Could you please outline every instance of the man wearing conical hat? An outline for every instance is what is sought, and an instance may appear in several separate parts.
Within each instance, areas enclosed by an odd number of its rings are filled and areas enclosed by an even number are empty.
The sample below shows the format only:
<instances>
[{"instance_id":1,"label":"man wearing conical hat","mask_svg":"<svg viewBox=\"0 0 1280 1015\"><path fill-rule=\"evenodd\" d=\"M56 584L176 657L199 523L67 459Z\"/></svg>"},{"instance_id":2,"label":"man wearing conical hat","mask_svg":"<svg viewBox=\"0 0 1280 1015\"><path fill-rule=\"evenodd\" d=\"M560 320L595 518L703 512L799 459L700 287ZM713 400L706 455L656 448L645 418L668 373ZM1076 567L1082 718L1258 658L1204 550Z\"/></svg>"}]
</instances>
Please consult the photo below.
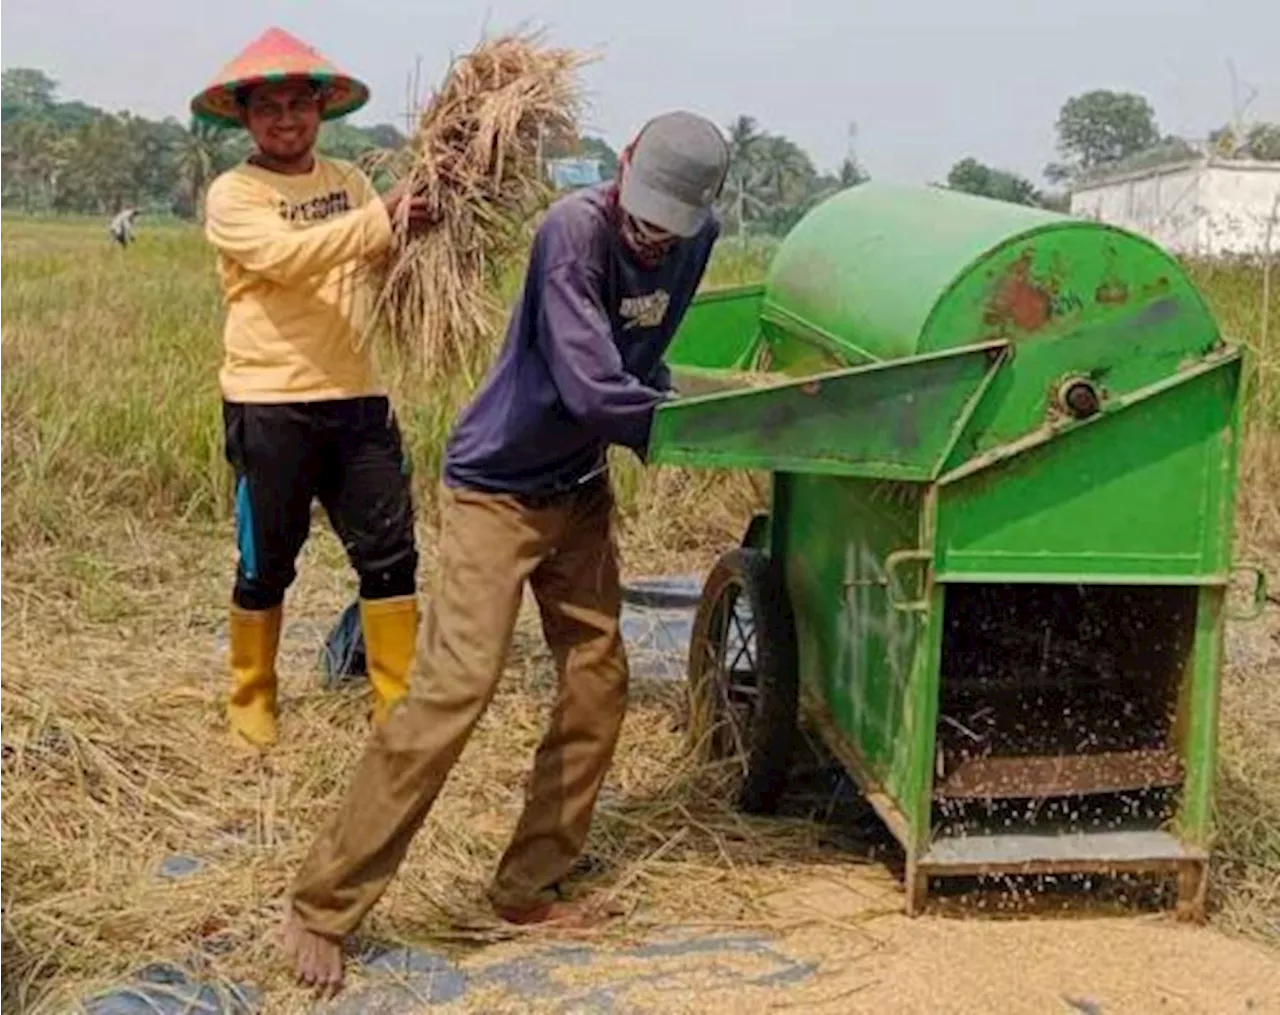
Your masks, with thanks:
<instances>
[{"instance_id":1,"label":"man wearing conical hat","mask_svg":"<svg viewBox=\"0 0 1280 1015\"><path fill-rule=\"evenodd\" d=\"M356 928L389 884L499 684L525 586L532 588L557 671L558 693L549 728L536 752L520 819L488 892L497 915L511 923L585 923L610 915L598 900L562 898L561 889L586 841L597 798L612 759L626 707L628 671L620 630L621 589L612 531L613 499L605 455L610 445L629 447L644 458L656 407L671 393L663 357L702 277L720 229L711 209L728 169L728 147L714 124L690 113L672 112L650 120L623 157L620 181L576 191L553 204L536 230L521 296L511 311L505 342L484 384L458 419L445 451L439 557L410 692L372 737L343 805L319 835L294 884L284 940L300 981L328 990L342 983L342 939Z\"/></svg>"},{"instance_id":2,"label":"man wearing conical hat","mask_svg":"<svg viewBox=\"0 0 1280 1015\"><path fill-rule=\"evenodd\" d=\"M392 244L392 216L406 216L411 230L427 224L425 204L398 188L380 198L367 177L351 164L315 154L320 121L349 114L368 101L368 89L280 29L270 29L235 59L191 102L194 115L208 122L247 129L255 143L252 156L214 181L206 199L206 235L218 254L218 271L226 306L222 372L226 455L234 470L238 557L229 625L231 686L226 714L233 733L261 749L276 740L276 658L285 592L295 577L295 560L308 536L312 500L322 503L359 577L360 608L376 722L405 692L417 625L415 586L417 560L409 479L397 425L385 391L374 376L364 331L373 296L368 266Z\"/></svg>"}]
</instances>

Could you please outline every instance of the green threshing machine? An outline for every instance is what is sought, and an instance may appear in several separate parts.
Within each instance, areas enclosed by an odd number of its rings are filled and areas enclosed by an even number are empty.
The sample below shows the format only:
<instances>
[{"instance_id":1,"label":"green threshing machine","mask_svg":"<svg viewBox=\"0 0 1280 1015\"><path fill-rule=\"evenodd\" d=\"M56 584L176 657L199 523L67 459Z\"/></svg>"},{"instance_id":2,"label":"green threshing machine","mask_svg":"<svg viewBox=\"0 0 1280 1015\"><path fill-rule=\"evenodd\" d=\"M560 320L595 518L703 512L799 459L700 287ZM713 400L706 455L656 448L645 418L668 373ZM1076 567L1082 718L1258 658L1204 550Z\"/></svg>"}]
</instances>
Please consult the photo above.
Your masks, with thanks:
<instances>
[{"instance_id":1,"label":"green threshing machine","mask_svg":"<svg viewBox=\"0 0 1280 1015\"><path fill-rule=\"evenodd\" d=\"M649 456L660 465L771 472L771 508L713 568L702 590L690 653L691 725L711 751L743 758L742 806L765 813L777 807L800 728L817 735L904 848L907 911L919 911L933 878L1090 872L1176 876L1179 913L1194 918L1203 912L1213 793L1222 638L1228 587L1248 571L1258 611L1265 593L1261 571L1232 567L1232 524L1241 423L1242 350L1223 339L1205 302L1173 258L1141 237L1101 224L930 188L896 188L872 183L845 191L813 209L781 244L764 285L704 293L692 306L668 354L681 396L658 410Z\"/></svg>"}]
</instances>

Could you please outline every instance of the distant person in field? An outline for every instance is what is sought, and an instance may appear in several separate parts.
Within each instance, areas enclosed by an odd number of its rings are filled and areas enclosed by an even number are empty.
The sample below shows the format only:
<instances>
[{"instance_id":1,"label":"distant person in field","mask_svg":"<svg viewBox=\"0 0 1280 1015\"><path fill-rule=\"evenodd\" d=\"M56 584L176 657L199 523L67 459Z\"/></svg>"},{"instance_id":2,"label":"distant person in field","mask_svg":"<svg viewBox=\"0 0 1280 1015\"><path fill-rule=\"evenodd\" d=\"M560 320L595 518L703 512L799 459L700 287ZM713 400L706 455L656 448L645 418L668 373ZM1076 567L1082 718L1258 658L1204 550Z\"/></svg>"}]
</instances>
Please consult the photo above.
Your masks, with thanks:
<instances>
[{"instance_id":1,"label":"distant person in field","mask_svg":"<svg viewBox=\"0 0 1280 1015\"><path fill-rule=\"evenodd\" d=\"M112 219L109 225L109 231L113 241L125 249L133 240L133 225L138 212L136 208L126 207L116 214Z\"/></svg>"},{"instance_id":2,"label":"distant person in field","mask_svg":"<svg viewBox=\"0 0 1280 1015\"><path fill-rule=\"evenodd\" d=\"M728 146L712 122L675 112L648 123L623 158L619 182L581 189L552 204L534 238L522 295L512 311L503 348L482 389L461 415L445 449L438 564L409 693L373 735L343 806L319 835L293 887L284 940L300 981L325 990L339 987L343 974L342 937L355 930L390 882L499 683L526 582L532 587L558 672L559 690L550 727L537 752L521 818L488 893L498 916L517 925L550 921L583 925L611 915L598 902L562 900L559 889L585 843L600 787L609 768L626 707L628 671L620 630L621 589L612 531L613 498L606 462L608 445L628 446L644 458L656 407L672 393L663 355L699 284L720 229L711 209L728 169Z\"/></svg>"},{"instance_id":3,"label":"distant person in field","mask_svg":"<svg viewBox=\"0 0 1280 1015\"><path fill-rule=\"evenodd\" d=\"M219 379L224 402L225 453L234 470L239 557L230 612L230 691L227 713L232 732L261 748L277 738L277 652L285 593L295 576L295 561L308 535L313 498L322 503L359 577L359 604L377 722L405 692L417 628L415 590L417 558L409 477L399 430L384 388L375 379L363 331L374 294L363 268L392 244L392 216L405 215L412 229L429 223L425 203L398 188L381 198L357 167L314 154L320 121L348 114L368 101L368 90L288 34L273 28L247 48L191 103L195 115L213 123L247 127L256 148L246 162L221 175L208 189L205 234L215 249L226 307L225 356Z\"/></svg>"}]
</instances>

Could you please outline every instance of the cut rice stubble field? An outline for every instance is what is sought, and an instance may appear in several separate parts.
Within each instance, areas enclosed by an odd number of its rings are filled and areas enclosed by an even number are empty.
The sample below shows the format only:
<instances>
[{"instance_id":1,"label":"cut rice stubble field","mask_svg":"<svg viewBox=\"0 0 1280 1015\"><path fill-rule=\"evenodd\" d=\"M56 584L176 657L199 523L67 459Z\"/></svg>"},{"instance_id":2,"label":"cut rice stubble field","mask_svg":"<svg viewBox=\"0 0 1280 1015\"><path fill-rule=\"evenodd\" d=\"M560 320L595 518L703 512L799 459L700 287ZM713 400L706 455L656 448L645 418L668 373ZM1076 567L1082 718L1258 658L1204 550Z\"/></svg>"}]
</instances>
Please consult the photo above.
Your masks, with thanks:
<instances>
[{"instance_id":1,"label":"cut rice stubble field","mask_svg":"<svg viewBox=\"0 0 1280 1015\"><path fill-rule=\"evenodd\" d=\"M340 548L319 516L287 606L282 747L263 764L228 753L218 706L225 685L221 634L234 559L216 382L221 314L207 249L190 226L152 226L128 252L109 249L99 223L6 221L3 266L3 483L10 510L3 515L4 923L5 1007L51 1009L154 958L199 953L214 976L262 982L283 1005L291 995L268 951L283 890L315 828L336 802L364 737L364 693L322 693L315 676L320 638L355 589ZM867 916L896 906L896 886L857 824L845 830L800 819L749 821L725 807L721 773L690 769L684 751L680 689L638 683L622 746L588 851L597 866L583 875L635 906L628 933L671 922L780 925L769 899L805 873L834 878L855 872L876 898ZM368 930L373 934L485 940L481 890L519 807L520 788L552 692L553 676L531 617L527 617L501 694L465 755L406 868ZM1223 704L1220 821L1212 921L1220 930L1280 942L1280 643L1275 608L1262 624L1233 633ZM640 469L619 458L623 552L628 572L701 572L737 538L762 489L748 479ZM1239 555L1275 561L1280 541L1280 388L1275 352L1260 347L1239 517ZM388 363L418 482L424 581L432 566L432 491L442 437L466 389L423 391ZM1256 270L1196 267L1227 333L1258 343L1260 279ZM763 257L725 244L710 281L739 281L759 273ZM166 856L198 856L201 868L179 881L158 876Z\"/></svg>"}]
</instances>

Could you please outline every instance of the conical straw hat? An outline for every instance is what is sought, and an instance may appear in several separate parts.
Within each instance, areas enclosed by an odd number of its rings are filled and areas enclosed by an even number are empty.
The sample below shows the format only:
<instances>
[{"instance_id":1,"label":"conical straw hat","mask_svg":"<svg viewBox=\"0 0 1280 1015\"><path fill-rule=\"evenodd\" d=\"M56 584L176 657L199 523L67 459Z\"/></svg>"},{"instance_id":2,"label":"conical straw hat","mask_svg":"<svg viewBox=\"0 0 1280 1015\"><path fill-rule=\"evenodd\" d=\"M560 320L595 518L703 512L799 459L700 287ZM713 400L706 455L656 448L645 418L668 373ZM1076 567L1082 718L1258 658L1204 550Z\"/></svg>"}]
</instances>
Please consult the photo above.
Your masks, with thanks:
<instances>
[{"instance_id":1,"label":"conical straw hat","mask_svg":"<svg viewBox=\"0 0 1280 1015\"><path fill-rule=\"evenodd\" d=\"M332 119L349 114L364 105L369 100L369 90L364 83L344 73L314 49L282 29L269 29L224 67L209 85L192 100L191 110L198 118L224 126L242 126L241 116L236 100L236 92L244 86L304 77L323 86L327 92L323 119Z\"/></svg>"}]
</instances>

